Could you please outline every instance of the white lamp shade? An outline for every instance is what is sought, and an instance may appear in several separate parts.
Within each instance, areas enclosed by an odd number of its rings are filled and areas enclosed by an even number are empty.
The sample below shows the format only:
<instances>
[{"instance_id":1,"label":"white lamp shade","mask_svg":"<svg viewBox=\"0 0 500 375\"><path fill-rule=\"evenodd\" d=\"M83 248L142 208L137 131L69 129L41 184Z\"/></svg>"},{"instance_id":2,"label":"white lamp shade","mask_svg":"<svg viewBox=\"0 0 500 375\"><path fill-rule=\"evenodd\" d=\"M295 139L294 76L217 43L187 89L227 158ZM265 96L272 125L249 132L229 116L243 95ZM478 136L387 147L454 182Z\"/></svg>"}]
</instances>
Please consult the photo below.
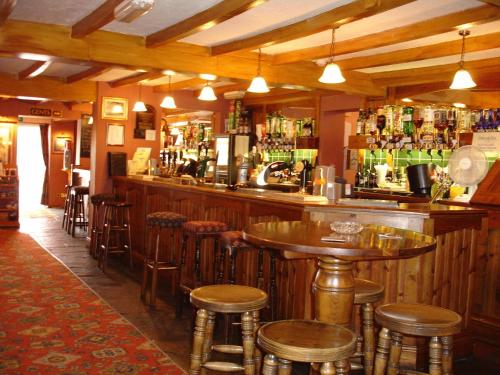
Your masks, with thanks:
<instances>
[{"instance_id":1,"label":"white lamp shade","mask_svg":"<svg viewBox=\"0 0 500 375\"><path fill-rule=\"evenodd\" d=\"M265 80L262 76L258 76L254 77L250 85L247 90L248 92L257 93L267 93L270 91Z\"/></svg>"},{"instance_id":2,"label":"white lamp shade","mask_svg":"<svg viewBox=\"0 0 500 375\"><path fill-rule=\"evenodd\" d=\"M180 133L179 129L176 127L174 127L170 129L170 135L174 136L175 135L179 135Z\"/></svg>"},{"instance_id":3,"label":"white lamp shade","mask_svg":"<svg viewBox=\"0 0 500 375\"><path fill-rule=\"evenodd\" d=\"M322 76L319 78L319 82L323 83L332 84L342 83L346 81L346 80L343 76L341 71L339 67L336 63L331 62L326 65L323 72Z\"/></svg>"},{"instance_id":4,"label":"white lamp shade","mask_svg":"<svg viewBox=\"0 0 500 375\"><path fill-rule=\"evenodd\" d=\"M146 112L147 110L146 106L145 106L144 102L140 101L136 101L138 102L135 102L134 106L132 110L132 111L137 112Z\"/></svg>"},{"instance_id":5,"label":"white lamp shade","mask_svg":"<svg viewBox=\"0 0 500 375\"><path fill-rule=\"evenodd\" d=\"M177 108L174 98L172 96L166 95L168 96L165 96L160 105L160 107L168 109L173 109Z\"/></svg>"},{"instance_id":6,"label":"white lamp shade","mask_svg":"<svg viewBox=\"0 0 500 375\"><path fill-rule=\"evenodd\" d=\"M213 101L217 100L217 98L212 87L208 85L205 85L202 89L199 96L198 97L199 100L206 101Z\"/></svg>"},{"instance_id":7,"label":"white lamp shade","mask_svg":"<svg viewBox=\"0 0 500 375\"><path fill-rule=\"evenodd\" d=\"M466 89L471 88L476 86L476 84L473 80L468 71L464 69L459 69L455 74L452 84L450 85L450 89Z\"/></svg>"},{"instance_id":8,"label":"white lamp shade","mask_svg":"<svg viewBox=\"0 0 500 375\"><path fill-rule=\"evenodd\" d=\"M92 125L94 123L94 119L92 115L90 116L89 117L87 123L88 125Z\"/></svg>"}]
</instances>

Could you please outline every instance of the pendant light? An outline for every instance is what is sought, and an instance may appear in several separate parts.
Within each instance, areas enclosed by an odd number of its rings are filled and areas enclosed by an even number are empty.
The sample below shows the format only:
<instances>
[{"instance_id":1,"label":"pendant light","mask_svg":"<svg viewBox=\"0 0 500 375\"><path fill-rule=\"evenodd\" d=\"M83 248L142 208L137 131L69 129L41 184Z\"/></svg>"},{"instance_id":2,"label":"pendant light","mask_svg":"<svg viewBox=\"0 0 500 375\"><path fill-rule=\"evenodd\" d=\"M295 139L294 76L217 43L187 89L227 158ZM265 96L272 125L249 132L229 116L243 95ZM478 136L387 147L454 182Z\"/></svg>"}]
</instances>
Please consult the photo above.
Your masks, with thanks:
<instances>
[{"instance_id":1,"label":"pendant light","mask_svg":"<svg viewBox=\"0 0 500 375\"><path fill-rule=\"evenodd\" d=\"M133 107L132 111L137 112L146 112L147 110L147 109L144 102L142 101L141 96L142 86L143 85L139 84L139 101L136 101Z\"/></svg>"},{"instance_id":2,"label":"pendant light","mask_svg":"<svg viewBox=\"0 0 500 375\"><path fill-rule=\"evenodd\" d=\"M333 84L342 83L346 81L346 80L343 76L339 66L334 62L334 55L335 33L335 28L332 28L332 34L330 50L330 57L329 61L325 67L322 76L318 80L322 83Z\"/></svg>"},{"instance_id":3,"label":"pendant light","mask_svg":"<svg viewBox=\"0 0 500 375\"><path fill-rule=\"evenodd\" d=\"M206 101L213 101L217 100L217 98L214 91L212 87L210 85L208 80L205 85L202 89L198 97L199 100Z\"/></svg>"},{"instance_id":4,"label":"pendant light","mask_svg":"<svg viewBox=\"0 0 500 375\"><path fill-rule=\"evenodd\" d=\"M470 35L470 31L465 29L458 32L462 37L462 43L461 56L459 64L459 70L455 73L453 81L451 85L450 84L450 89L466 89L471 88L476 86L476 84L473 80L468 71L464 69L464 64L465 42L465 37Z\"/></svg>"},{"instance_id":5,"label":"pendant light","mask_svg":"<svg viewBox=\"0 0 500 375\"><path fill-rule=\"evenodd\" d=\"M168 109L173 109L177 108L175 101L172 95L171 94L171 78L172 74L169 74L168 77L169 77L168 84L168 93L163 99L160 105L160 107Z\"/></svg>"},{"instance_id":6,"label":"pendant light","mask_svg":"<svg viewBox=\"0 0 500 375\"><path fill-rule=\"evenodd\" d=\"M261 49L259 49L258 62L257 76L253 78L251 83L247 90L248 92L255 93L267 93L270 91L265 80L261 75Z\"/></svg>"}]
</instances>

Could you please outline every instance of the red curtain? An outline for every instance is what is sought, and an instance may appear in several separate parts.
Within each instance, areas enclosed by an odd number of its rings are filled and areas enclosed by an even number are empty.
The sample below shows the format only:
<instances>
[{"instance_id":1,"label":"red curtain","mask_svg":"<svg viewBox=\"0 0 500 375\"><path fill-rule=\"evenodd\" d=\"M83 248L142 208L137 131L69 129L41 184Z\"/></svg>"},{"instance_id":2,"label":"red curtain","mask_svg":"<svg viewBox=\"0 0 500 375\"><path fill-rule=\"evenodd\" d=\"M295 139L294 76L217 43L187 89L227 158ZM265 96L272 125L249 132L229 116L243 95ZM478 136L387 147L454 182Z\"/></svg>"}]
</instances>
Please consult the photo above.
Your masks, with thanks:
<instances>
[{"instance_id":1,"label":"red curtain","mask_svg":"<svg viewBox=\"0 0 500 375\"><path fill-rule=\"evenodd\" d=\"M46 169L44 178L42 194L41 199L41 205L48 205L48 175L49 141L48 134L49 126L46 124L41 124L40 126L41 142L43 158Z\"/></svg>"}]
</instances>

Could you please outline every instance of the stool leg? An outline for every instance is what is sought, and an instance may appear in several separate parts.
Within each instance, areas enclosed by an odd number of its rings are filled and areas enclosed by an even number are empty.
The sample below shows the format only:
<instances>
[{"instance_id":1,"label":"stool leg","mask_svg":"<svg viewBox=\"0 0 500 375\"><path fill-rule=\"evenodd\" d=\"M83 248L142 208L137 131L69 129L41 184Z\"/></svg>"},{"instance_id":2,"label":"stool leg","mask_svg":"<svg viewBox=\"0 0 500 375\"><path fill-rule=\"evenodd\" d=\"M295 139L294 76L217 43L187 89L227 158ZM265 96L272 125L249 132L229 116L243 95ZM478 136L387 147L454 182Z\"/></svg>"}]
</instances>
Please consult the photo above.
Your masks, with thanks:
<instances>
[{"instance_id":1,"label":"stool leg","mask_svg":"<svg viewBox=\"0 0 500 375\"><path fill-rule=\"evenodd\" d=\"M218 277L217 274L219 262L220 261L219 256L219 244L218 237L215 237L214 240L214 248L213 246L214 257L213 274L212 279L214 284L218 282L216 281Z\"/></svg>"},{"instance_id":2,"label":"stool leg","mask_svg":"<svg viewBox=\"0 0 500 375\"><path fill-rule=\"evenodd\" d=\"M201 270L200 266L201 260L200 261L201 253L201 237L197 235L195 235L195 262L194 266L195 276L196 281L195 279L196 286L200 285L201 283Z\"/></svg>"},{"instance_id":3,"label":"stool leg","mask_svg":"<svg viewBox=\"0 0 500 375\"><path fill-rule=\"evenodd\" d=\"M348 360L347 359L344 359L337 361L334 363L335 367L335 374L338 375L345 375L349 374L350 370L350 364Z\"/></svg>"},{"instance_id":4,"label":"stool leg","mask_svg":"<svg viewBox=\"0 0 500 375\"><path fill-rule=\"evenodd\" d=\"M336 375L336 373L334 365L332 362L324 362L326 363L322 363L320 367L320 374L323 375ZM310 373L314 373L314 371L315 370L311 369ZM317 374L317 369L316 372Z\"/></svg>"},{"instance_id":5,"label":"stool leg","mask_svg":"<svg viewBox=\"0 0 500 375\"><path fill-rule=\"evenodd\" d=\"M276 255L271 249L270 254L270 289L269 296L271 317L271 321L274 321L276 312L275 313L276 299L276 288L277 290L276 283Z\"/></svg>"},{"instance_id":6,"label":"stool leg","mask_svg":"<svg viewBox=\"0 0 500 375\"><path fill-rule=\"evenodd\" d=\"M218 284L222 284L224 279L224 269L225 265L226 251L227 251L225 246L221 246L220 249L220 253L217 264L217 270L218 270L216 283Z\"/></svg>"},{"instance_id":7,"label":"stool leg","mask_svg":"<svg viewBox=\"0 0 500 375\"><path fill-rule=\"evenodd\" d=\"M207 311L208 315L207 323L206 324L205 335L203 343L202 354L202 363L204 363L210 360L212 347L213 336L215 320L215 313L210 311Z\"/></svg>"},{"instance_id":8,"label":"stool leg","mask_svg":"<svg viewBox=\"0 0 500 375\"><path fill-rule=\"evenodd\" d=\"M182 269L185 263L187 250L187 242L188 236L184 234L182 239L181 250L181 257L179 266L178 271L179 276L178 277L177 293L176 304L176 318L180 318L182 316L183 306L183 292L181 288L182 276Z\"/></svg>"},{"instance_id":9,"label":"stool leg","mask_svg":"<svg viewBox=\"0 0 500 375\"><path fill-rule=\"evenodd\" d=\"M147 236L146 253L144 257L143 264L143 274L141 288L141 299L145 299L148 281L149 272L148 271L149 267L148 266L148 260L150 259L151 245L152 232L152 228L148 231Z\"/></svg>"},{"instance_id":10,"label":"stool leg","mask_svg":"<svg viewBox=\"0 0 500 375\"><path fill-rule=\"evenodd\" d=\"M263 289L264 285L263 274L264 252L264 248L259 248L258 251L258 255L257 274L257 288L262 289Z\"/></svg>"},{"instance_id":11,"label":"stool leg","mask_svg":"<svg viewBox=\"0 0 500 375\"><path fill-rule=\"evenodd\" d=\"M255 347L254 352L254 356L255 370L256 374L260 374L261 370L262 362L262 355L260 350L256 344ZM257 337L257 333L260 327L260 321L259 317L260 313L258 310L252 312L253 321L254 327L254 338Z\"/></svg>"},{"instance_id":12,"label":"stool leg","mask_svg":"<svg viewBox=\"0 0 500 375\"><path fill-rule=\"evenodd\" d=\"M271 354L267 354L264 359L263 367L262 371L262 375L277 375L278 363L277 357L276 356Z\"/></svg>"},{"instance_id":13,"label":"stool leg","mask_svg":"<svg viewBox=\"0 0 500 375\"><path fill-rule=\"evenodd\" d=\"M155 307L156 299L157 284L158 278L158 270L159 254L160 234L158 233L156 237L155 250L153 262L152 276L151 287L151 293L150 304Z\"/></svg>"},{"instance_id":14,"label":"stool leg","mask_svg":"<svg viewBox=\"0 0 500 375\"><path fill-rule=\"evenodd\" d=\"M291 375L292 371L291 361L279 358L278 363L279 361L278 370L278 375Z\"/></svg>"},{"instance_id":15,"label":"stool leg","mask_svg":"<svg viewBox=\"0 0 500 375\"><path fill-rule=\"evenodd\" d=\"M442 346L439 337L435 336L431 338L429 345L429 375L442 375Z\"/></svg>"},{"instance_id":16,"label":"stool leg","mask_svg":"<svg viewBox=\"0 0 500 375\"><path fill-rule=\"evenodd\" d=\"M364 345L363 349L364 359L364 371L365 375L371 375L373 371L375 344L374 329L373 325L374 317L374 311L372 303L366 303L361 306L362 311L363 323L363 337Z\"/></svg>"},{"instance_id":17,"label":"stool leg","mask_svg":"<svg viewBox=\"0 0 500 375\"><path fill-rule=\"evenodd\" d=\"M230 270L229 283L231 284L235 284L236 276L236 267L238 251L236 247L234 247L231 249L230 258Z\"/></svg>"},{"instance_id":18,"label":"stool leg","mask_svg":"<svg viewBox=\"0 0 500 375\"><path fill-rule=\"evenodd\" d=\"M375 361L374 375L384 375L386 370L387 364L388 355L390 346L390 331L386 328L382 328L379 335L379 341L376 354Z\"/></svg>"},{"instance_id":19,"label":"stool leg","mask_svg":"<svg viewBox=\"0 0 500 375\"><path fill-rule=\"evenodd\" d=\"M443 369L443 375L452 375L453 373L452 365L453 363L453 337L451 336L445 336L441 338L443 350L443 357L442 361Z\"/></svg>"},{"instance_id":20,"label":"stool leg","mask_svg":"<svg viewBox=\"0 0 500 375\"><path fill-rule=\"evenodd\" d=\"M254 375L255 371L254 354L255 347L254 328L253 318L251 312L245 312L241 314L242 337L243 355L243 359L244 371L245 375Z\"/></svg>"},{"instance_id":21,"label":"stool leg","mask_svg":"<svg viewBox=\"0 0 500 375\"><path fill-rule=\"evenodd\" d=\"M133 262L132 249L131 242L130 221L130 214L128 206L125 210L126 210L125 214L125 218L126 222L125 225L127 229L126 232L126 239L128 252L129 258L129 266L130 270L133 270Z\"/></svg>"},{"instance_id":22,"label":"stool leg","mask_svg":"<svg viewBox=\"0 0 500 375\"><path fill-rule=\"evenodd\" d=\"M391 332L391 345L390 349L388 367L387 371L387 375L397 375L399 372L399 365L402 348L402 341L403 337L400 333L396 332Z\"/></svg>"},{"instance_id":23,"label":"stool leg","mask_svg":"<svg viewBox=\"0 0 500 375\"><path fill-rule=\"evenodd\" d=\"M199 375L200 373L202 362L202 356L203 344L205 337L205 333L208 316L207 311L203 309L199 309L196 314L195 327L193 337L193 344L190 363L190 375Z\"/></svg>"}]
</instances>

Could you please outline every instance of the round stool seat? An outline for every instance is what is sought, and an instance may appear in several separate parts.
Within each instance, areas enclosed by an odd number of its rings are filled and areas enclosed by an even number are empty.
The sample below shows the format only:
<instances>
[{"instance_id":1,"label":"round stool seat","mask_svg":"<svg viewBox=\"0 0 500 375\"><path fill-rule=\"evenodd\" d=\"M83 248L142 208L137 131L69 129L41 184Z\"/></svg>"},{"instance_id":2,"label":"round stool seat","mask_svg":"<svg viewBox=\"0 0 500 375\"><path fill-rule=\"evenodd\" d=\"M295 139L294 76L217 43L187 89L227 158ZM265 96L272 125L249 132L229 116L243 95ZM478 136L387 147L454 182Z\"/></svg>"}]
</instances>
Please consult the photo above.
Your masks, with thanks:
<instances>
[{"instance_id":1,"label":"round stool seat","mask_svg":"<svg viewBox=\"0 0 500 375\"><path fill-rule=\"evenodd\" d=\"M146 224L149 226L155 226L163 228L179 228L187 221L187 217L178 213L170 211L162 211L160 212L155 212L147 215L146 220Z\"/></svg>"},{"instance_id":2,"label":"round stool seat","mask_svg":"<svg viewBox=\"0 0 500 375\"><path fill-rule=\"evenodd\" d=\"M450 310L436 306L420 304L413 304L396 303L379 306L375 312L375 318L378 324L387 329L404 334L422 336L450 336L456 333L460 332L462 319L460 315Z\"/></svg>"},{"instance_id":3,"label":"round stool seat","mask_svg":"<svg viewBox=\"0 0 500 375\"><path fill-rule=\"evenodd\" d=\"M228 227L226 223L217 221L189 221L183 224L184 231L197 234L202 233L213 233L227 231Z\"/></svg>"},{"instance_id":4,"label":"round stool seat","mask_svg":"<svg viewBox=\"0 0 500 375\"><path fill-rule=\"evenodd\" d=\"M90 200L92 204L98 204L107 201L112 201L116 198L115 197L113 194L101 193L99 194L95 194L90 197Z\"/></svg>"},{"instance_id":5,"label":"round stool seat","mask_svg":"<svg viewBox=\"0 0 500 375\"><path fill-rule=\"evenodd\" d=\"M285 320L270 323L263 325L258 332L257 342L264 351L275 355L280 358L292 361L307 362L314 362L323 363L347 358L355 352L356 340L355 334L348 329L338 325L311 320Z\"/></svg>"},{"instance_id":6,"label":"round stool seat","mask_svg":"<svg viewBox=\"0 0 500 375\"><path fill-rule=\"evenodd\" d=\"M72 187L72 192L74 192L76 194L89 194L89 187L85 186L74 186L76 187Z\"/></svg>"},{"instance_id":7,"label":"round stool seat","mask_svg":"<svg viewBox=\"0 0 500 375\"><path fill-rule=\"evenodd\" d=\"M384 295L384 286L368 280L355 278L354 283L355 296L354 299L354 304L374 303L382 299Z\"/></svg>"},{"instance_id":8,"label":"round stool seat","mask_svg":"<svg viewBox=\"0 0 500 375\"><path fill-rule=\"evenodd\" d=\"M212 285L200 287L193 290L190 294L190 302L198 308L221 313L241 313L263 309L267 305L268 297L264 291L256 288L240 285L220 284L222 285Z\"/></svg>"}]
</instances>

